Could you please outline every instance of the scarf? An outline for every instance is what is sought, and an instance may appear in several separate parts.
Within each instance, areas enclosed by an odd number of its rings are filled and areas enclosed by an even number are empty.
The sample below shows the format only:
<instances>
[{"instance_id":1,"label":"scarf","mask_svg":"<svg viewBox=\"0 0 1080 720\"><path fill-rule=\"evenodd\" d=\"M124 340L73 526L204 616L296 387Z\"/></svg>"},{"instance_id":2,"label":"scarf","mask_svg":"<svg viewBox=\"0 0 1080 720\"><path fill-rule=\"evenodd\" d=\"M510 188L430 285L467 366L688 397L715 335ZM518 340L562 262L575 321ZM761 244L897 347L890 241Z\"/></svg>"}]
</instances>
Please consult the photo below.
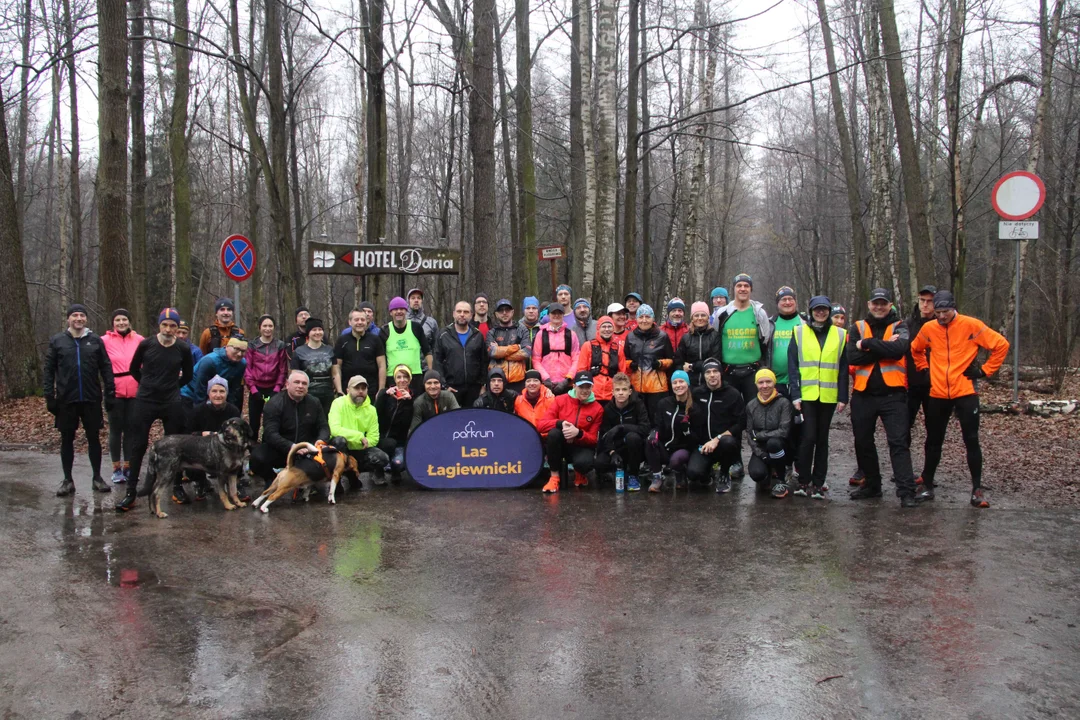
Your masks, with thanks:
<instances>
[{"instance_id":1,"label":"scarf","mask_svg":"<svg viewBox=\"0 0 1080 720\"><path fill-rule=\"evenodd\" d=\"M773 387L769 396L763 399L759 391L757 398L763 406L767 405L774 401L777 397L778 393L775 387Z\"/></svg>"}]
</instances>

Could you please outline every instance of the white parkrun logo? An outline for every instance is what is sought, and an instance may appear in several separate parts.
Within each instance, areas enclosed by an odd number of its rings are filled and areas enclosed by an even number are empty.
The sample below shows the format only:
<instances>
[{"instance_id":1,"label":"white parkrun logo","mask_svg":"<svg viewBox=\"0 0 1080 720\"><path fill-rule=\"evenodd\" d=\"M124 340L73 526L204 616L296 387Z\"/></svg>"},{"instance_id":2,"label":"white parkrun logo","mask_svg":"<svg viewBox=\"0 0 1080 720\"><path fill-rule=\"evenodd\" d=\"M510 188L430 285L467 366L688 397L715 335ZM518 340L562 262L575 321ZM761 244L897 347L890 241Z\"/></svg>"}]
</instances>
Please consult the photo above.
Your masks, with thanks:
<instances>
[{"instance_id":1,"label":"white parkrun logo","mask_svg":"<svg viewBox=\"0 0 1080 720\"><path fill-rule=\"evenodd\" d=\"M463 431L455 431L453 434L453 440L477 438L494 438L494 431L490 430L486 430L480 431L475 429L475 421L469 421L466 425Z\"/></svg>"}]
</instances>

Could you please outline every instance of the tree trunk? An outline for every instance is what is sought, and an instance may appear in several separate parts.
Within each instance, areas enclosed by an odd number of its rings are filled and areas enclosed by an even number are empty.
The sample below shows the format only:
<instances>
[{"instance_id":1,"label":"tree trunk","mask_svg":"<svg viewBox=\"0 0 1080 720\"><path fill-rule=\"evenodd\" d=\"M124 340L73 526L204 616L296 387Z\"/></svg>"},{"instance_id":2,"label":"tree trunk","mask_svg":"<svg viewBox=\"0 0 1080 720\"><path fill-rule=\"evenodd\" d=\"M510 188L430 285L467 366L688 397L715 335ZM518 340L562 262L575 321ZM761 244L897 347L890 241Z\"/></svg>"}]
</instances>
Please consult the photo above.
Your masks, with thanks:
<instances>
[{"instance_id":1,"label":"tree trunk","mask_svg":"<svg viewBox=\"0 0 1080 720\"><path fill-rule=\"evenodd\" d=\"M627 93L625 168L623 212L623 240L622 244L623 262L622 289L624 293L635 286L638 267L636 256L638 170L639 166L638 148L639 76L642 69L639 56L639 17L641 0L629 0L628 16Z\"/></svg>"},{"instance_id":2,"label":"tree trunk","mask_svg":"<svg viewBox=\"0 0 1080 720\"><path fill-rule=\"evenodd\" d=\"M652 297L652 289L655 285L653 267L651 232L651 167L650 152L643 155L641 162L642 196L642 220L641 224L642 244L642 282L641 291L647 299ZM641 42L640 46L641 122L643 131L649 128L651 123L648 95L648 68L645 63L647 55L647 2L639 2ZM648 148L650 142L648 133L643 132L639 145L643 149ZM628 292L634 285L629 285L623 292Z\"/></svg>"},{"instance_id":3,"label":"tree trunk","mask_svg":"<svg viewBox=\"0 0 1080 720\"><path fill-rule=\"evenodd\" d=\"M963 306L966 265L966 243L964 181L962 169L962 140L960 126L961 81L966 12L966 0L951 0L946 60L945 93L947 123L949 134L949 151L948 155L950 178L951 240L950 284L958 305Z\"/></svg>"},{"instance_id":4,"label":"tree trunk","mask_svg":"<svg viewBox=\"0 0 1080 720\"><path fill-rule=\"evenodd\" d=\"M584 286L582 297L590 297L599 309L614 300L616 295L617 268L615 259L616 237L616 199L618 183L616 149L616 59L618 39L615 17L615 0L599 0L596 49L596 60L598 87L597 120L596 136L598 160L596 170L596 256L595 283L592 287Z\"/></svg>"},{"instance_id":5,"label":"tree trunk","mask_svg":"<svg viewBox=\"0 0 1080 720\"><path fill-rule=\"evenodd\" d=\"M859 194L859 182L856 169L853 143L844 109L837 68L831 30L827 14L825 0L817 0L817 5L826 56L834 118L839 138L842 162L844 169L849 217L852 235L854 275L854 297L860 302L869 296L869 288L867 284L866 245L866 235L862 220L862 204Z\"/></svg>"},{"instance_id":6,"label":"tree trunk","mask_svg":"<svg viewBox=\"0 0 1080 720\"><path fill-rule=\"evenodd\" d=\"M20 221L14 186L2 85L0 82L0 251L5 259L0 265L0 304L5 309L0 315L0 329L5 342L5 350L0 356L0 380L8 397L23 397L39 392L41 387L41 370L31 323L27 320L32 317L26 283Z\"/></svg>"},{"instance_id":7,"label":"tree trunk","mask_svg":"<svg viewBox=\"0 0 1080 720\"><path fill-rule=\"evenodd\" d=\"M65 62L67 67L70 113L69 190L69 207L72 265L72 282L70 288L73 297L83 301L84 289L82 239L81 183L80 178L80 148L77 93L77 80L74 45L74 23L71 12L70 0L63 0L65 35Z\"/></svg>"},{"instance_id":8,"label":"tree trunk","mask_svg":"<svg viewBox=\"0 0 1080 720\"><path fill-rule=\"evenodd\" d=\"M190 90L190 51L185 47L189 44L188 25L188 0L173 0L173 35L174 89L169 127L169 140L172 176L174 236L175 280L174 300L180 312L194 322L192 315L194 311L191 284L192 277L191 266L192 249L191 242L191 199L187 136L188 126L188 106Z\"/></svg>"},{"instance_id":9,"label":"tree trunk","mask_svg":"<svg viewBox=\"0 0 1080 720\"><path fill-rule=\"evenodd\" d=\"M33 8L33 0L26 0L22 5L21 30L21 66L17 151L18 170L15 190L17 209L21 220L25 209L25 198L27 167L27 146L29 115L29 103L30 89L29 84L30 54Z\"/></svg>"},{"instance_id":10,"label":"tree trunk","mask_svg":"<svg viewBox=\"0 0 1080 720\"><path fill-rule=\"evenodd\" d=\"M365 37L367 89L367 212L366 241L370 244L380 243L386 236L387 198L387 157L388 149L385 83L383 26L384 8L383 0L364 0L360 5L367 8Z\"/></svg>"},{"instance_id":11,"label":"tree trunk","mask_svg":"<svg viewBox=\"0 0 1080 720\"><path fill-rule=\"evenodd\" d=\"M523 169L521 163L520 126L521 118L519 98L518 117L519 128L518 141L518 162L515 170L514 155L511 151L510 126L506 73L502 48L502 35L498 34L495 41L495 48L499 90L499 110L504 174L506 179L509 217L512 270L511 275L511 298L521 298L532 293L526 291L527 279L526 261L522 239L523 230L521 226L519 213L523 211L525 199L520 189L523 178ZM496 16L495 27L502 27ZM535 259L534 261L533 282L535 286Z\"/></svg>"},{"instance_id":12,"label":"tree trunk","mask_svg":"<svg viewBox=\"0 0 1080 720\"><path fill-rule=\"evenodd\" d=\"M583 8L584 0L572 0L570 71L570 186L569 211L570 221L568 249L568 268L571 287L580 287L583 270L583 256L586 240L585 217L585 198L587 190L587 177L585 169L585 135L590 127L583 118L582 101L585 94L591 90L583 75L583 61L590 62L590 54L581 55L582 35L587 33L588 10Z\"/></svg>"},{"instance_id":13,"label":"tree trunk","mask_svg":"<svg viewBox=\"0 0 1080 720\"><path fill-rule=\"evenodd\" d=\"M536 184L533 139L531 70L532 62L529 22L529 3L525 0L517 0L515 14L517 83L515 100L517 116L517 157L520 230L519 237L524 258L524 281L521 294L514 293L519 298L525 295L535 296L538 288L536 238Z\"/></svg>"},{"instance_id":14,"label":"tree trunk","mask_svg":"<svg viewBox=\"0 0 1080 720\"><path fill-rule=\"evenodd\" d=\"M127 151L128 129L127 104L127 21L125 0L98 0L99 40L99 80L98 87L99 109L99 161L97 190L100 286L102 303L107 310L128 306L133 298L127 238Z\"/></svg>"},{"instance_id":15,"label":"tree trunk","mask_svg":"<svg viewBox=\"0 0 1080 720\"><path fill-rule=\"evenodd\" d=\"M472 279L475 285L468 290L473 292L480 288L501 292L505 289L498 286L496 243L494 129L494 62L495 6L494 0L478 0L474 3L473 34L472 81L469 95L469 142L473 165L473 242L477 260Z\"/></svg>"},{"instance_id":16,"label":"tree trunk","mask_svg":"<svg viewBox=\"0 0 1080 720\"><path fill-rule=\"evenodd\" d=\"M885 54L891 101L900 152L901 169L910 236L909 241L913 246L919 286L933 283L935 271L927 222L926 204L923 192L922 177L915 143L900 44L897 28L893 0L881 0L879 10L883 47Z\"/></svg>"},{"instance_id":17,"label":"tree trunk","mask_svg":"<svg viewBox=\"0 0 1080 720\"><path fill-rule=\"evenodd\" d=\"M582 234L577 253L572 253L576 265L580 265L580 280L574 285L580 297L591 297L594 287L597 268L596 208L597 188L597 176L593 151L592 70L592 19L588 0L575 0L575 15L580 25L579 42L577 49L581 71L580 115L582 152L582 163L584 178L581 195L574 198L583 204Z\"/></svg>"},{"instance_id":18,"label":"tree trunk","mask_svg":"<svg viewBox=\"0 0 1080 720\"><path fill-rule=\"evenodd\" d=\"M138 327L145 329L154 327L156 318L151 316L153 312L147 306L147 275L146 254L147 232L146 199L146 137L144 107L145 92L144 69L144 0L131 0L131 78L130 97L131 151L131 243L134 307L129 309L134 313Z\"/></svg>"}]
</instances>

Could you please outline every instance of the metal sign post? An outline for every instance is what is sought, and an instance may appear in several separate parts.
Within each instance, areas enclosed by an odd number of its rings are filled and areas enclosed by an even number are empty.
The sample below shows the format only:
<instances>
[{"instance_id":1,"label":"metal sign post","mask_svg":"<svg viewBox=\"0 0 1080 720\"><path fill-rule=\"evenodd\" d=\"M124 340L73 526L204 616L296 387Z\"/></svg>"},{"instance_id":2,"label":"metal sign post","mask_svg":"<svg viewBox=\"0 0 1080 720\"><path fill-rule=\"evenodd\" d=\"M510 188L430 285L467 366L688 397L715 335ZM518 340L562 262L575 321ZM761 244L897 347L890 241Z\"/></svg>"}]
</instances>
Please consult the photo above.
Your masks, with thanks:
<instances>
[{"instance_id":1,"label":"metal sign post","mask_svg":"<svg viewBox=\"0 0 1080 720\"><path fill-rule=\"evenodd\" d=\"M235 322L237 326L241 326L240 283L251 277L255 270L256 262L256 255L255 248L249 239L242 235L234 234L226 238L221 247L220 254L221 267L227 276L234 281L234 290L233 297Z\"/></svg>"},{"instance_id":2,"label":"metal sign post","mask_svg":"<svg viewBox=\"0 0 1080 720\"><path fill-rule=\"evenodd\" d=\"M1037 175L1023 171L1007 173L996 182L991 194L992 207L1002 219L999 225L999 239L1015 241L1016 283L1016 295L1014 299L1013 382L1013 403L1019 403L1020 316L1021 268L1021 242L1038 238L1039 225L1037 221L1026 221L1038 212L1045 200L1045 185Z\"/></svg>"}]
</instances>

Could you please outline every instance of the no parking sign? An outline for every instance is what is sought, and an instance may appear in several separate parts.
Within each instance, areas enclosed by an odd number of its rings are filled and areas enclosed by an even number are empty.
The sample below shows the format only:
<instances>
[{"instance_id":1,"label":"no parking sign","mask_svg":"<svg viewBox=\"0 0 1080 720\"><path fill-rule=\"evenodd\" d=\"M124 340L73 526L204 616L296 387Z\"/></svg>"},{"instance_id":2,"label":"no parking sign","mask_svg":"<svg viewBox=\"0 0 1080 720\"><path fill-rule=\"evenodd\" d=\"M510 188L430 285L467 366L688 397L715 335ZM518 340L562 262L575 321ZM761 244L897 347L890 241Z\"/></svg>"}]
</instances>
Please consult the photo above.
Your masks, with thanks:
<instances>
[{"instance_id":1,"label":"no parking sign","mask_svg":"<svg viewBox=\"0 0 1080 720\"><path fill-rule=\"evenodd\" d=\"M220 255L221 265L226 275L231 279L237 282L241 282L251 277L255 270L256 260L255 248L249 239L242 235L234 234L225 239L221 247Z\"/></svg>"}]
</instances>

